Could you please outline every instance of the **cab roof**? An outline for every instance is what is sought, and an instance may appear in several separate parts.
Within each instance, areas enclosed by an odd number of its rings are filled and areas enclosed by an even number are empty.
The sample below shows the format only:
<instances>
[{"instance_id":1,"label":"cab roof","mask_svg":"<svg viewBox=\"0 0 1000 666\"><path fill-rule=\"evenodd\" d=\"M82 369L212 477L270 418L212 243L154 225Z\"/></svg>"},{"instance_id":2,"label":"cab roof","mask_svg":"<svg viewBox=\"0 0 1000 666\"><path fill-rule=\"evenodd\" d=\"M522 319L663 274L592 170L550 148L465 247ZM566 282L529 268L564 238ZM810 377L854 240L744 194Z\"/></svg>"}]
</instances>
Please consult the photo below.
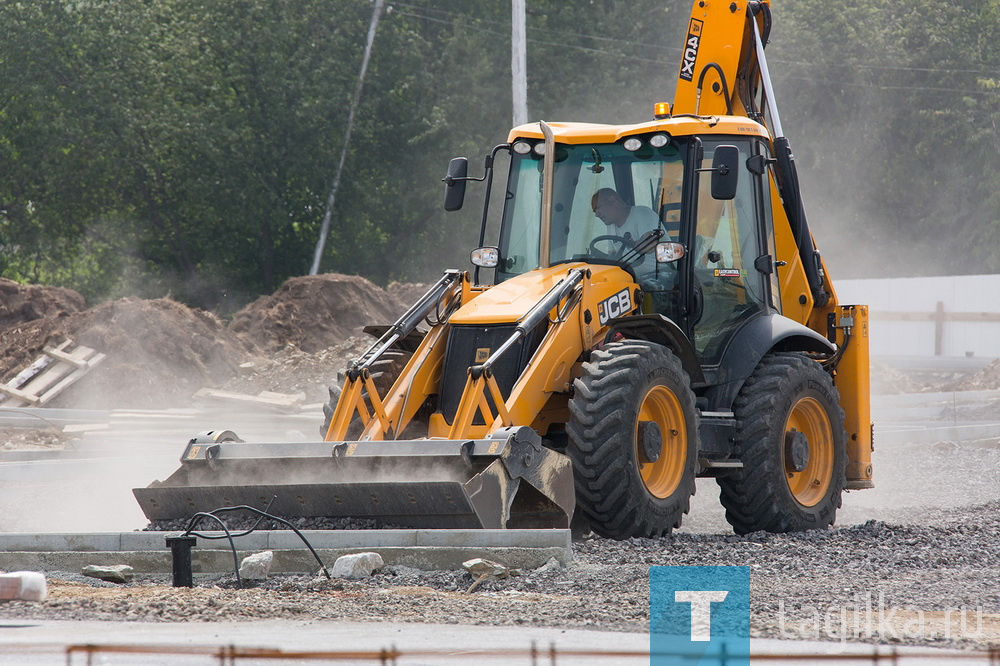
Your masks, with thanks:
<instances>
[{"instance_id":1,"label":"cab roof","mask_svg":"<svg viewBox=\"0 0 1000 666\"><path fill-rule=\"evenodd\" d=\"M760 124L743 116L678 116L636 124L624 125L614 125L574 122L551 122L547 123L553 132L556 142L567 144L612 143L632 135L640 135L658 132L665 132L675 137L695 135L739 135L754 136L770 141L770 136L766 128ZM514 128L509 132L508 143L520 138L542 139L543 135L538 123L529 123Z\"/></svg>"}]
</instances>

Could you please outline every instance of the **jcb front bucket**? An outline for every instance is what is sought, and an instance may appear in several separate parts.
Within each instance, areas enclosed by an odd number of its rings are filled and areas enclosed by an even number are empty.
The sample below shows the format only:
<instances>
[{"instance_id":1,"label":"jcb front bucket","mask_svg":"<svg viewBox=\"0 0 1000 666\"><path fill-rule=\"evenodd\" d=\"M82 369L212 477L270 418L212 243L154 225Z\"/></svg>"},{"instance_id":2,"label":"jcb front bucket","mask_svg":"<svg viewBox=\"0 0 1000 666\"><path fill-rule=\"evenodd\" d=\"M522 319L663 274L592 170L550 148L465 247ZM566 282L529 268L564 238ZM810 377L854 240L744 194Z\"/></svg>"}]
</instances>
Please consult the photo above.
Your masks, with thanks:
<instances>
[{"instance_id":1,"label":"jcb front bucket","mask_svg":"<svg viewBox=\"0 0 1000 666\"><path fill-rule=\"evenodd\" d=\"M571 462L563 455L543 447L537 434L529 427L499 429L489 440L432 440L293 443L255 443L193 439L185 449L180 468L165 480L132 491L145 514L151 521L183 518L224 506L249 505L263 509L274 498L269 512L284 517L340 517L373 518L384 524L422 528L568 528L575 502Z\"/></svg>"}]
</instances>

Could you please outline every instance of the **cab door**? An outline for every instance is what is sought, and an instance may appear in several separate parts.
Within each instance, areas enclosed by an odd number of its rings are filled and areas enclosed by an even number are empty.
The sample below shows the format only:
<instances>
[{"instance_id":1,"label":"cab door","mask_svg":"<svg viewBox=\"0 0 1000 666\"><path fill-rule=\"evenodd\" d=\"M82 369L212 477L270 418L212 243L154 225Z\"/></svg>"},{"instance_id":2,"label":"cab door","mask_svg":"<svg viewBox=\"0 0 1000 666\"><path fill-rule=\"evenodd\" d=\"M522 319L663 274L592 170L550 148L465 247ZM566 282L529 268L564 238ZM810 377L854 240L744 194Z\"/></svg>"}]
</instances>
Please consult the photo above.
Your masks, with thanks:
<instances>
[{"instance_id":1,"label":"cab door","mask_svg":"<svg viewBox=\"0 0 1000 666\"><path fill-rule=\"evenodd\" d=\"M689 248L693 305L692 320L692 338L695 349L703 365L713 365L718 363L729 339L742 322L767 309L768 298L765 277L755 267L755 260L765 253L756 195L758 178L746 166L752 152L750 142L743 140L704 140L703 158L696 177L694 238ZM712 197L711 168L715 150L719 145L736 145L740 151L737 193L733 200L717 200Z\"/></svg>"}]
</instances>

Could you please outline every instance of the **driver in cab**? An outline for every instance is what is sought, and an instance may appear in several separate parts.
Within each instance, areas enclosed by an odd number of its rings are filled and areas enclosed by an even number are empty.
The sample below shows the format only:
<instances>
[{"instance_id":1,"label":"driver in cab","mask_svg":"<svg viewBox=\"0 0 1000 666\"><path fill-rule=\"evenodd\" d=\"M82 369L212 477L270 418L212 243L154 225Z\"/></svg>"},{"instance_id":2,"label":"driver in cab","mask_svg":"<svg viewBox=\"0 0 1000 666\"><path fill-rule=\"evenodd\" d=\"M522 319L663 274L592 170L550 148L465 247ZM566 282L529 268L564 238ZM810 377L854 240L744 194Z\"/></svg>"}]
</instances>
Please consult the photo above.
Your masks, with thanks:
<instances>
[{"instance_id":1,"label":"driver in cab","mask_svg":"<svg viewBox=\"0 0 1000 666\"><path fill-rule=\"evenodd\" d=\"M659 220L655 212L650 208L643 206L629 206L613 188L602 188L593 195L591 203L594 213L608 228L608 233L618 236L633 243L637 241L646 233L658 228Z\"/></svg>"}]
</instances>

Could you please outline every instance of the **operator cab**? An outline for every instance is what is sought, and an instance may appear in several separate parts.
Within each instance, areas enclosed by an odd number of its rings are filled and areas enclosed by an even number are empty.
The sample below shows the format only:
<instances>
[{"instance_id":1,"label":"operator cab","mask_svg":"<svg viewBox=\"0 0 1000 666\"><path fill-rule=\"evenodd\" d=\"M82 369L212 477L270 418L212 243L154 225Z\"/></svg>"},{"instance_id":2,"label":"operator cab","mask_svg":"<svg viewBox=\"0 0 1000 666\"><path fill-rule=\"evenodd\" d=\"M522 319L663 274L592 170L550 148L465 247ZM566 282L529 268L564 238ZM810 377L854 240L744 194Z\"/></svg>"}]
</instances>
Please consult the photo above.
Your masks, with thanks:
<instances>
[{"instance_id":1,"label":"operator cab","mask_svg":"<svg viewBox=\"0 0 1000 666\"><path fill-rule=\"evenodd\" d=\"M729 135L675 136L656 130L602 142L555 142L548 265L577 262L618 265L629 273L643 291L643 314L661 314L678 324L688 334L703 365L716 365L736 329L756 314L779 311L777 284L773 271L773 236L767 175L747 168L750 157L768 153L764 141ZM511 143L497 148L509 149L511 157L499 235L486 263L476 260L476 265L495 267L494 284L540 267L545 141L534 137L514 136Z\"/></svg>"}]
</instances>

